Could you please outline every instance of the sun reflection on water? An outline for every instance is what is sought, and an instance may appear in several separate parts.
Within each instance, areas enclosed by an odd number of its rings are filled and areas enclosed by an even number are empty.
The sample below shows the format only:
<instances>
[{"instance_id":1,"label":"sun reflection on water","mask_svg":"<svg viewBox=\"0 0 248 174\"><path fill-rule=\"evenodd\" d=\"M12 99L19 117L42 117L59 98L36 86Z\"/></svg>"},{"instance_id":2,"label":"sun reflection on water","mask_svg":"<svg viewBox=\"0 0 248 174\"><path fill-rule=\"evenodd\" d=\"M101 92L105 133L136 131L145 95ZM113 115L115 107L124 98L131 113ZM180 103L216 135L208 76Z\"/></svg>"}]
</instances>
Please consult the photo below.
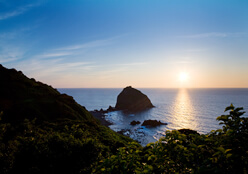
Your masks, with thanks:
<instances>
[{"instance_id":1,"label":"sun reflection on water","mask_svg":"<svg viewBox=\"0 0 248 174\"><path fill-rule=\"evenodd\" d=\"M187 89L179 89L176 99L172 107L172 112L171 122L175 123L173 127L170 128L173 129L181 129L183 128L194 129L197 127L197 123L193 113L194 109L188 93Z\"/></svg>"}]
</instances>

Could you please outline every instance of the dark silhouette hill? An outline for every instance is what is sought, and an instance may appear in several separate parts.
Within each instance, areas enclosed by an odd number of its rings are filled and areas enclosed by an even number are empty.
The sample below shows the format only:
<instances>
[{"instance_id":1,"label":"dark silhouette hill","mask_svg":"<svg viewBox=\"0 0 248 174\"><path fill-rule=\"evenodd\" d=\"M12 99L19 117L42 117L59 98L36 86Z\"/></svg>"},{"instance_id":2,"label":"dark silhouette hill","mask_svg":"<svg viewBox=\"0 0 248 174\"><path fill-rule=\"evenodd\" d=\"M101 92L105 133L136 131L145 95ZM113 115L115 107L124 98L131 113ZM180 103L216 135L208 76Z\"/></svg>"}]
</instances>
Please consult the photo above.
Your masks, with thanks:
<instances>
[{"instance_id":1,"label":"dark silhouette hill","mask_svg":"<svg viewBox=\"0 0 248 174\"><path fill-rule=\"evenodd\" d=\"M37 118L37 122L47 121L51 122L68 119L73 120L93 120L92 115L82 106L76 103L72 97L65 94L60 94L57 90L52 88L52 87L32 79L27 78L22 72L14 69L7 69L0 65L0 79L1 83L0 88L0 109L4 114L2 119L9 122L18 122L26 118L31 119Z\"/></svg>"},{"instance_id":2,"label":"dark silhouette hill","mask_svg":"<svg viewBox=\"0 0 248 174\"><path fill-rule=\"evenodd\" d=\"M34 79L29 79L20 71L13 69L8 69L0 65L0 150L0 173L6 174L13 173L46 173L50 174L57 173L93 173L98 161L109 153L114 153L120 147L126 146L130 142L134 142L130 138L123 136L102 125L82 106L77 103L72 97L65 94L61 94L55 89Z\"/></svg>"},{"instance_id":3,"label":"dark silhouette hill","mask_svg":"<svg viewBox=\"0 0 248 174\"><path fill-rule=\"evenodd\" d=\"M122 92L118 95L116 104L115 109L119 110L123 110L129 112L138 112L154 107L149 98L144 94L140 91L130 86L129 86L125 88L124 88Z\"/></svg>"}]
</instances>

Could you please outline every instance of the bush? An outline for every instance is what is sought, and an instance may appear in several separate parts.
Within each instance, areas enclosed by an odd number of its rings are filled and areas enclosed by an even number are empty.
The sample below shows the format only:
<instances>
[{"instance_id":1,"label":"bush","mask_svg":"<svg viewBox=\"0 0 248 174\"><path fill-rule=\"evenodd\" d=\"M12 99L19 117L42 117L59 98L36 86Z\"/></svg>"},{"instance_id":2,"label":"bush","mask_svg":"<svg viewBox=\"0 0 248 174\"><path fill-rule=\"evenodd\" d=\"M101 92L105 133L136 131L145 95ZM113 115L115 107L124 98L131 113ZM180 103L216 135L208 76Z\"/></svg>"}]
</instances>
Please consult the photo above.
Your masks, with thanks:
<instances>
[{"instance_id":1,"label":"bush","mask_svg":"<svg viewBox=\"0 0 248 174\"><path fill-rule=\"evenodd\" d=\"M0 123L0 130L1 128L0 137L0 173L44 173L91 173L98 161L103 158L102 156L107 154L107 152L114 153L121 145L124 146L128 139L125 138L121 139L120 136L115 135L107 137L102 137L100 132L107 135L113 133L108 128L100 126L98 128L98 132L96 132L96 128L84 122L76 122L60 124L51 124L47 123L45 126L35 124L35 120L32 121L26 120L18 126L13 126L10 124L4 123ZM107 140L111 145L103 143ZM115 151L111 150L115 149Z\"/></svg>"},{"instance_id":2,"label":"bush","mask_svg":"<svg viewBox=\"0 0 248 174\"><path fill-rule=\"evenodd\" d=\"M6 174L13 173L121 173L199 173L247 173L248 159L248 132L247 128L248 124L248 117L241 117L244 113L242 108L235 108L232 104L224 110L230 113L216 118L223 125L222 129L213 131L205 135L201 135L194 131L184 129L180 130L166 131L166 135L157 142L151 143L144 147L133 141L127 144L126 143L129 140L115 134L107 128L85 122L70 122L57 124L53 123L48 123L44 126L40 125L36 125L35 120L32 121L26 120L18 126L7 123L0 122L0 173ZM5 114L1 112L1 115Z\"/></svg>"}]
</instances>

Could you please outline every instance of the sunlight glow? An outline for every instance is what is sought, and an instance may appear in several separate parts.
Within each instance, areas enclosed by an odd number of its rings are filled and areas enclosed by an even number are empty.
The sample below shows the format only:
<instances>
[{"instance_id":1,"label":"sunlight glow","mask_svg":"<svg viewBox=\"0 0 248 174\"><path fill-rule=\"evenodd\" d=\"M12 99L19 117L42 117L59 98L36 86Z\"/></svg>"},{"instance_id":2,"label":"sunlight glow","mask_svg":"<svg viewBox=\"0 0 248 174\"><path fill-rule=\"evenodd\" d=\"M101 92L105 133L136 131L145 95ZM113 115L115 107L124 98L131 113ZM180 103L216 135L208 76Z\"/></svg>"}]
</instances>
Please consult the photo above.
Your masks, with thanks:
<instances>
[{"instance_id":1,"label":"sunlight glow","mask_svg":"<svg viewBox=\"0 0 248 174\"><path fill-rule=\"evenodd\" d=\"M186 82L189 78L189 77L188 73L185 72L182 72L181 74L180 72L179 79L181 82Z\"/></svg>"}]
</instances>

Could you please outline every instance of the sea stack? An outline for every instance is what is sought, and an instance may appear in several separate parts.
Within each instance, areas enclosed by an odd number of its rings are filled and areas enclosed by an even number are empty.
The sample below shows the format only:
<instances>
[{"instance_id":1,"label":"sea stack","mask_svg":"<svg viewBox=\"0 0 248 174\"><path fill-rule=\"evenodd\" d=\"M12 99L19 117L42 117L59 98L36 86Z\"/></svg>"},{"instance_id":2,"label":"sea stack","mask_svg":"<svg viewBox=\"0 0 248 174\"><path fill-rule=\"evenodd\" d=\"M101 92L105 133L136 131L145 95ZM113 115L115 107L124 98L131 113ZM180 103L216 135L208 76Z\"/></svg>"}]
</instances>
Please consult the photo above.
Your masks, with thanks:
<instances>
[{"instance_id":1,"label":"sea stack","mask_svg":"<svg viewBox=\"0 0 248 174\"><path fill-rule=\"evenodd\" d=\"M129 86L125 88L124 88L122 92L118 95L116 104L115 109L130 112L138 112L154 107L149 98L144 94L140 91L130 86Z\"/></svg>"}]
</instances>

